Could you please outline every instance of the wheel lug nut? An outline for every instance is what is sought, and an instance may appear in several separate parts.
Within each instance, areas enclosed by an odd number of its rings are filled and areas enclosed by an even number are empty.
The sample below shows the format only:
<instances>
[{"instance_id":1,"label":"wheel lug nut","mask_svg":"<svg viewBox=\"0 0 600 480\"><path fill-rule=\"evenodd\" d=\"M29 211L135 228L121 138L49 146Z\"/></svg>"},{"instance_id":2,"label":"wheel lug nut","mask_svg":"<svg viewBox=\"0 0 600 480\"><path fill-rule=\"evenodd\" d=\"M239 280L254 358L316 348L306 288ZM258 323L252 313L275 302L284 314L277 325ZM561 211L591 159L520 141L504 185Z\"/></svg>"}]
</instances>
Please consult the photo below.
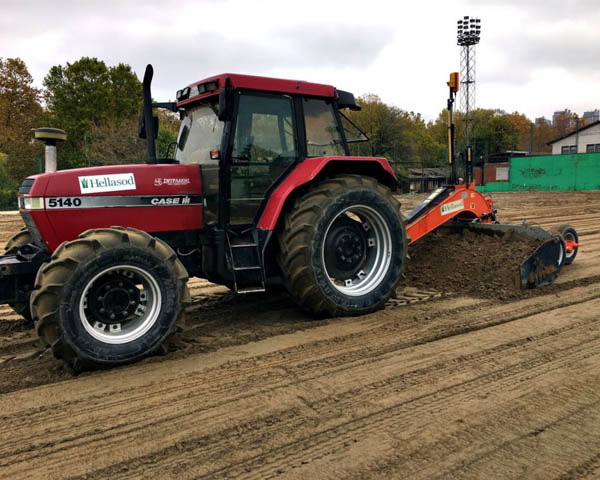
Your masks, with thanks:
<instances>
[{"instance_id":1,"label":"wheel lug nut","mask_svg":"<svg viewBox=\"0 0 600 480\"><path fill-rule=\"evenodd\" d=\"M136 302L132 300L132 301L129 302L130 305L135 305Z\"/></svg>"},{"instance_id":2,"label":"wheel lug nut","mask_svg":"<svg viewBox=\"0 0 600 480\"><path fill-rule=\"evenodd\" d=\"M100 301L104 300L103 299L103 297L102 296L98 296L97 300Z\"/></svg>"},{"instance_id":3,"label":"wheel lug nut","mask_svg":"<svg viewBox=\"0 0 600 480\"><path fill-rule=\"evenodd\" d=\"M113 312L110 316L111 321L112 320L115 319L115 315Z\"/></svg>"},{"instance_id":4,"label":"wheel lug nut","mask_svg":"<svg viewBox=\"0 0 600 480\"><path fill-rule=\"evenodd\" d=\"M104 308L100 308L99 312L102 313L106 312L105 311L105 309Z\"/></svg>"}]
</instances>

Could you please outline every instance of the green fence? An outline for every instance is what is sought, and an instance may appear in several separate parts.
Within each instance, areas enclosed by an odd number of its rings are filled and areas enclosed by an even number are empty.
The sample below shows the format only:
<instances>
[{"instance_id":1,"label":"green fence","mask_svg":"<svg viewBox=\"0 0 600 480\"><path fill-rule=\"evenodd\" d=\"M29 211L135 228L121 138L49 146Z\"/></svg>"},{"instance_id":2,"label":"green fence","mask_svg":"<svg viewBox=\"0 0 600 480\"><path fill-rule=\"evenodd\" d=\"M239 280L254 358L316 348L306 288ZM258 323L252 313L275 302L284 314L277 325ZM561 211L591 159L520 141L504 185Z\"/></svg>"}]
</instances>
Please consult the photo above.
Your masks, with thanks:
<instances>
[{"instance_id":1,"label":"green fence","mask_svg":"<svg viewBox=\"0 0 600 480\"><path fill-rule=\"evenodd\" d=\"M585 154L533 156L529 157L515 157L510 160L509 177L509 182L493 182L477 187L478 191L487 192L516 191L563 191L600 190L600 153L587 153Z\"/></svg>"}]
</instances>

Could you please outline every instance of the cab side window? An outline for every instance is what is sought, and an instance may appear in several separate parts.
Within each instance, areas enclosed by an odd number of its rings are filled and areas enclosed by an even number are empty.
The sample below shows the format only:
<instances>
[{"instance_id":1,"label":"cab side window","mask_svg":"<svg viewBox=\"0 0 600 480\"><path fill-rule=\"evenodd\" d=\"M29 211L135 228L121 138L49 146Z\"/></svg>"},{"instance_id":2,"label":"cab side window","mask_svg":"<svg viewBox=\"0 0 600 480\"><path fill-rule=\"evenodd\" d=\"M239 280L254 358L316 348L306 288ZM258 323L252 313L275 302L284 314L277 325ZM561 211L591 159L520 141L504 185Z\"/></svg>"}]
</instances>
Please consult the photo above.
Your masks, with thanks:
<instances>
[{"instance_id":1,"label":"cab side window","mask_svg":"<svg viewBox=\"0 0 600 480\"><path fill-rule=\"evenodd\" d=\"M304 99L302 103L303 105L307 144L307 152L309 157L345 155L341 134L338 128L338 124L332 104L320 99Z\"/></svg>"},{"instance_id":2,"label":"cab side window","mask_svg":"<svg viewBox=\"0 0 600 480\"><path fill-rule=\"evenodd\" d=\"M289 96L283 95L240 93L233 145L231 168L231 211L230 219L232 224L247 224L252 222L268 189L297 159L297 152L292 101Z\"/></svg>"}]
</instances>

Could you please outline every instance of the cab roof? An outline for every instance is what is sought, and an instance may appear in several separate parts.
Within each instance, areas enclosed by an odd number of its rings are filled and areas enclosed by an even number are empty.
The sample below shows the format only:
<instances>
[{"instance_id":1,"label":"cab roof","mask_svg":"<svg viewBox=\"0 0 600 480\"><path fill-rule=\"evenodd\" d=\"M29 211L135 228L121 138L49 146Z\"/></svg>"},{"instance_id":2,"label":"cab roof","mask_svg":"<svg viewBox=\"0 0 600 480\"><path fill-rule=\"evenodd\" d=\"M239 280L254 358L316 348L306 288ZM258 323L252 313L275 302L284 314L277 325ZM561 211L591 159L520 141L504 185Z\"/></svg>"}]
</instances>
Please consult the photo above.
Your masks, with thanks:
<instances>
[{"instance_id":1,"label":"cab roof","mask_svg":"<svg viewBox=\"0 0 600 480\"><path fill-rule=\"evenodd\" d=\"M249 75L230 73L223 73L199 81L191 84L182 91L188 90L189 97L177 101L177 106L179 107L206 97L217 94L219 90L225 86L226 78L229 78L230 85L234 88L261 91L304 95L333 98L337 98L337 94L336 90L333 86L297 80L283 79ZM207 87L204 93L199 93L203 85L210 85L210 92Z\"/></svg>"}]
</instances>

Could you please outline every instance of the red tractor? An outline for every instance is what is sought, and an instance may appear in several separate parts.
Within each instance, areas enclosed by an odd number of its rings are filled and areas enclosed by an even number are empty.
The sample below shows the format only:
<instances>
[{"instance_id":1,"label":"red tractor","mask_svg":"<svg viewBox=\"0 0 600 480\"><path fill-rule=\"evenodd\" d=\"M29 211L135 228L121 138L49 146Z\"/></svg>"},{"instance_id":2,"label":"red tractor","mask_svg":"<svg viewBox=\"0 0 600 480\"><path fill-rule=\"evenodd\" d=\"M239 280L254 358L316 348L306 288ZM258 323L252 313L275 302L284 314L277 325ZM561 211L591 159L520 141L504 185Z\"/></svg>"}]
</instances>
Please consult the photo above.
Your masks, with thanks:
<instances>
[{"instance_id":1,"label":"red tractor","mask_svg":"<svg viewBox=\"0 0 600 480\"><path fill-rule=\"evenodd\" d=\"M262 291L281 282L301 306L315 315L360 315L382 308L397 286L407 254L407 227L392 192L398 181L385 158L349 157L348 143L366 140L365 136L341 111L359 108L352 94L322 84L233 74L218 75L193 84L177 92L177 103L151 104L152 67L148 65L144 78L144 113L140 122L140 135L148 141L148 163L67 170L28 177L19 188L19 206L26 228L8 242L6 254L0 258L0 300L27 317L30 313L42 342L74 369L110 366L134 361L165 348L190 297L186 284L189 276L203 277L241 293ZM491 201L475 191L474 185L450 185L439 190L411 214L406 223L413 240L449 221L492 225L495 219ZM154 144L158 123L152 112L153 105L179 113L182 123L173 155L157 160ZM546 248L535 259L555 266L531 281L536 285L552 280L564 262L566 243L562 237L549 235Z\"/></svg>"}]
</instances>

